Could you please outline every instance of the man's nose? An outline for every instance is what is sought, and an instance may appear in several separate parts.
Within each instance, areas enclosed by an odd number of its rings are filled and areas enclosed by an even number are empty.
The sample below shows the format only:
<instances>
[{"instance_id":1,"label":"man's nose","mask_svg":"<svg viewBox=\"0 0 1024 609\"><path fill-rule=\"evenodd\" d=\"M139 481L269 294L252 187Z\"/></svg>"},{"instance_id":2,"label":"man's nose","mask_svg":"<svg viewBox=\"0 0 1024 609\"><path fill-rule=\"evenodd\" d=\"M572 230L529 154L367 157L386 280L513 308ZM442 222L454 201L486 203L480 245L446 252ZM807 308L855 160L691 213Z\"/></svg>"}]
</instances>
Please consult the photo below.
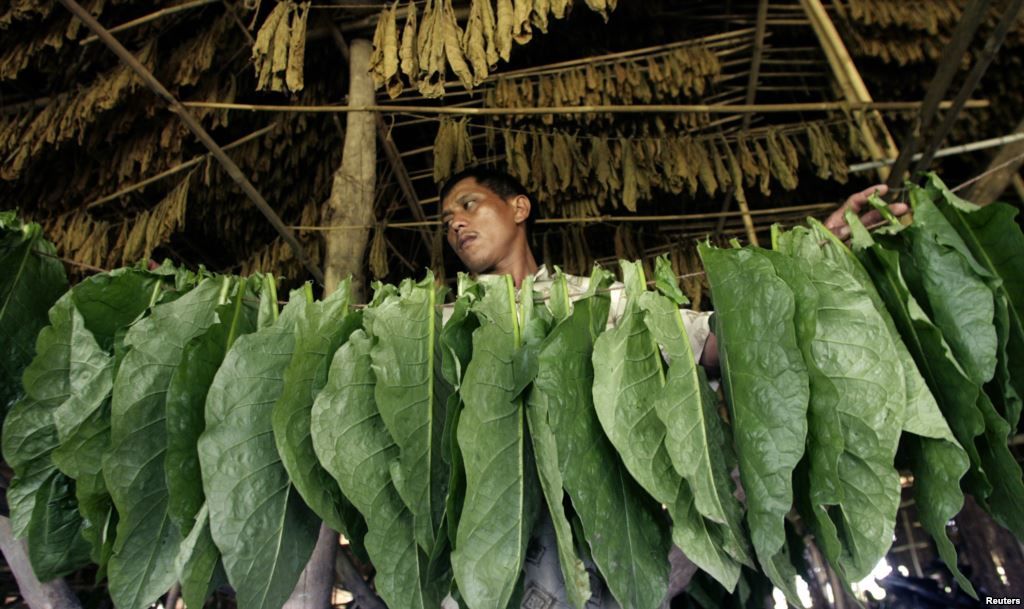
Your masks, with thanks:
<instances>
[{"instance_id":1,"label":"man's nose","mask_svg":"<svg viewBox=\"0 0 1024 609\"><path fill-rule=\"evenodd\" d=\"M456 214L451 217L450 224L451 228L457 233L462 229L466 227L467 225L466 219L460 214Z\"/></svg>"}]
</instances>

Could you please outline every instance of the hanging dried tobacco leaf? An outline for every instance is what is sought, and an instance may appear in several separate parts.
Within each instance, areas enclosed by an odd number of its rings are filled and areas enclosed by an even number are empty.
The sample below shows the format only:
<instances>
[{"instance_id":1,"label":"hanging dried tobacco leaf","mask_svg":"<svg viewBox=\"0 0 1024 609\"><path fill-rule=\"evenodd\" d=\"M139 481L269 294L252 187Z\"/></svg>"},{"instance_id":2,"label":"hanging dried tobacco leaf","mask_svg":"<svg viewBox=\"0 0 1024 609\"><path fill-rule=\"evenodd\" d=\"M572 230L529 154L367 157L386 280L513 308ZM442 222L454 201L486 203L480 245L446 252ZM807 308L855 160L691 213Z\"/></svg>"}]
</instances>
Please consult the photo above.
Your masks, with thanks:
<instances>
[{"instance_id":1,"label":"hanging dried tobacco leaf","mask_svg":"<svg viewBox=\"0 0 1024 609\"><path fill-rule=\"evenodd\" d=\"M400 66L403 73L409 78L410 82L415 82L419 77L420 72L417 40L418 30L417 26L418 10L414 0L410 0L407 9L407 17L403 29L399 53L400 57Z\"/></svg>"},{"instance_id":2,"label":"hanging dried tobacco leaf","mask_svg":"<svg viewBox=\"0 0 1024 609\"><path fill-rule=\"evenodd\" d=\"M269 88L274 91L283 91L285 86L284 75L288 66L288 53L290 44L291 32L290 18L294 8L292 2L286 4L286 14L278 23L274 33L271 51L272 62Z\"/></svg>"},{"instance_id":3,"label":"hanging dried tobacco leaf","mask_svg":"<svg viewBox=\"0 0 1024 609\"><path fill-rule=\"evenodd\" d=\"M444 0L442 7L442 24L443 28L444 50L448 63L463 85L468 90L472 89L474 82L474 76L467 63L462 46L464 35L463 31L457 22L451 0Z\"/></svg>"},{"instance_id":4,"label":"hanging dried tobacco leaf","mask_svg":"<svg viewBox=\"0 0 1024 609\"><path fill-rule=\"evenodd\" d=\"M374 277L378 280L384 280L389 272L387 249L384 231L387 224L378 224L375 229L369 254L369 267Z\"/></svg>"},{"instance_id":5,"label":"hanging dried tobacco leaf","mask_svg":"<svg viewBox=\"0 0 1024 609\"><path fill-rule=\"evenodd\" d=\"M758 140L753 140L755 156L757 160L759 181L759 190L763 195L768 196L771 194L770 187L771 167L770 160L767 153Z\"/></svg>"},{"instance_id":6,"label":"hanging dried tobacco leaf","mask_svg":"<svg viewBox=\"0 0 1024 609\"><path fill-rule=\"evenodd\" d=\"M550 0L551 6L551 12L556 19L563 19L571 12L572 4L572 0Z\"/></svg>"},{"instance_id":7,"label":"hanging dried tobacco leaf","mask_svg":"<svg viewBox=\"0 0 1024 609\"><path fill-rule=\"evenodd\" d=\"M307 23L310 6L310 2L304 2L296 12L292 22L285 81L288 90L294 92L302 90L304 86L304 78L303 78Z\"/></svg>"},{"instance_id":8,"label":"hanging dried tobacco leaf","mask_svg":"<svg viewBox=\"0 0 1024 609\"><path fill-rule=\"evenodd\" d=\"M638 194L638 169L636 163L632 142L628 140L622 140L623 160L623 184L622 197L623 205L631 212L636 212L636 206Z\"/></svg>"},{"instance_id":9,"label":"hanging dried tobacco leaf","mask_svg":"<svg viewBox=\"0 0 1024 609\"><path fill-rule=\"evenodd\" d=\"M478 85L487 78L490 68L494 65L491 61L488 49L494 51L495 62L497 57L493 39L494 29L494 17L488 0L473 0L463 42L464 49L474 74L473 84ZM490 23L486 22L489 16Z\"/></svg>"},{"instance_id":10,"label":"hanging dried tobacco leaf","mask_svg":"<svg viewBox=\"0 0 1024 609\"><path fill-rule=\"evenodd\" d=\"M273 56L277 30L282 21L286 21L289 8L287 2L281 2L276 5L265 20L257 34L252 51L252 57L257 79L257 90L265 90L270 84L273 67Z\"/></svg>"},{"instance_id":11,"label":"hanging dried tobacco leaf","mask_svg":"<svg viewBox=\"0 0 1024 609\"><path fill-rule=\"evenodd\" d=\"M783 141L776 129L771 128L768 130L767 145L768 158L771 165L771 173L785 189L792 190L796 188L798 181L795 171L796 167L790 160L790 149L784 145Z\"/></svg>"},{"instance_id":12,"label":"hanging dried tobacco leaf","mask_svg":"<svg viewBox=\"0 0 1024 609\"><path fill-rule=\"evenodd\" d=\"M718 184L715 173L712 157L716 155L708 149L709 144L704 144L697 141L693 141L698 151L698 177L703 188L709 196L714 196L718 189Z\"/></svg>"},{"instance_id":13,"label":"hanging dried tobacco leaf","mask_svg":"<svg viewBox=\"0 0 1024 609\"><path fill-rule=\"evenodd\" d=\"M505 61L509 61L512 46L515 17L515 11L511 0L497 0L497 11L495 37L498 52L501 59Z\"/></svg>"},{"instance_id":14,"label":"hanging dried tobacco leaf","mask_svg":"<svg viewBox=\"0 0 1024 609\"><path fill-rule=\"evenodd\" d=\"M590 9L600 13L606 23L608 20L610 10L614 10L615 0L586 0L586 4Z\"/></svg>"},{"instance_id":15,"label":"hanging dried tobacco leaf","mask_svg":"<svg viewBox=\"0 0 1024 609\"><path fill-rule=\"evenodd\" d=\"M530 16L533 5L533 0L513 0L514 4L513 25L512 36L516 43L521 44L527 44L532 38L532 28L530 20Z\"/></svg>"},{"instance_id":16,"label":"hanging dried tobacco leaf","mask_svg":"<svg viewBox=\"0 0 1024 609\"><path fill-rule=\"evenodd\" d=\"M543 33L547 33L548 21L548 13L551 11L550 0L532 0L533 7L530 13L530 21L535 26Z\"/></svg>"}]
</instances>

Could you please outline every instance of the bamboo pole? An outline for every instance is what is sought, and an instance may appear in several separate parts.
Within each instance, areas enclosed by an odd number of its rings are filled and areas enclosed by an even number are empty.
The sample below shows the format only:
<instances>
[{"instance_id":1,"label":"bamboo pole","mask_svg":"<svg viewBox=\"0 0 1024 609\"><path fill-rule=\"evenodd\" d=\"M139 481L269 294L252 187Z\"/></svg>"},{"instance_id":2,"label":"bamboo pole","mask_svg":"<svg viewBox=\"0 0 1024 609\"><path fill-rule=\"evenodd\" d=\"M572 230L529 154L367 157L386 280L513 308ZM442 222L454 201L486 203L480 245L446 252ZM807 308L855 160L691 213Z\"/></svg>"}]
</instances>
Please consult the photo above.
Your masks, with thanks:
<instances>
[{"instance_id":1,"label":"bamboo pole","mask_svg":"<svg viewBox=\"0 0 1024 609\"><path fill-rule=\"evenodd\" d=\"M535 224L572 224L634 222L658 222L721 218L722 217L741 217L743 212L732 211L728 212L706 212L690 214L625 216L619 215L584 216L560 218L538 218ZM819 211L836 207L837 203L817 203L760 210L750 210L749 215L754 216L770 215L788 212ZM290 226L293 230L302 231L360 230L372 228L371 225L351 225L315 226ZM386 229L408 229L441 225L441 220L388 223Z\"/></svg>"},{"instance_id":2,"label":"bamboo pole","mask_svg":"<svg viewBox=\"0 0 1024 609\"><path fill-rule=\"evenodd\" d=\"M785 104L764 104L742 105L716 104L674 104L562 106L515 108L488 108L405 105L268 105L193 101L181 103L187 108L196 108L258 112L337 113L362 112L409 113L468 116L486 116L564 114L568 115L605 113L614 114L636 114L659 113L674 114L697 113L722 114L813 112L855 111L862 110L898 111L919 109L921 102L875 102L871 101L859 102L805 102ZM965 108L982 108L990 106L988 100L970 100L965 103Z\"/></svg>"},{"instance_id":3,"label":"bamboo pole","mask_svg":"<svg viewBox=\"0 0 1024 609\"><path fill-rule=\"evenodd\" d=\"M820 0L799 0L809 19L829 62L835 77L847 102L870 103L872 98L837 31ZM876 137L874 130L865 122L861 122L860 126L868 149L874 160L897 157L899 152L884 122L877 112L867 112L861 116L861 121L874 121L883 135L881 143ZM879 168L879 174L882 179L888 178L888 168ZM868 106L861 109L870 110L878 110Z\"/></svg>"},{"instance_id":4,"label":"bamboo pole","mask_svg":"<svg viewBox=\"0 0 1024 609\"><path fill-rule=\"evenodd\" d=\"M222 0L193 0L190 2L186 2L182 4L165 8L110 28L107 31L111 33L115 33L127 30L173 14L206 5L219 2ZM81 40L79 44L83 46L100 40L100 36L92 35Z\"/></svg>"},{"instance_id":5,"label":"bamboo pole","mask_svg":"<svg viewBox=\"0 0 1024 609\"><path fill-rule=\"evenodd\" d=\"M91 30L123 61L141 78L146 85L169 104L172 112L176 113L195 136L210 150L212 155L221 163L227 172L286 242L293 250L298 258L317 281L323 283L323 274L319 268L310 258L284 223L238 166L213 139L197 120L155 77L148 69L144 66L122 45L87 11L74 0L59 0L65 7L80 19Z\"/></svg>"}]
</instances>

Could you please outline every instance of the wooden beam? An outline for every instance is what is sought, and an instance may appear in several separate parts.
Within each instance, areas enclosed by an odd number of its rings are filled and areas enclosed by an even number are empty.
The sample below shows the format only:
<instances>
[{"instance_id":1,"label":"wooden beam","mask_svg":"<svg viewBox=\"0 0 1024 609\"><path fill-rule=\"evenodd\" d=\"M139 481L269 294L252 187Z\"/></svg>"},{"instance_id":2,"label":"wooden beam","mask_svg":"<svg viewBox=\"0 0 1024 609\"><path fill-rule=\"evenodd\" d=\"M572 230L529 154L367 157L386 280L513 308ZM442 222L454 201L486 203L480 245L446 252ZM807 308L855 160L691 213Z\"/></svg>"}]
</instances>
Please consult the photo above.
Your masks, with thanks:
<instances>
[{"instance_id":1,"label":"wooden beam","mask_svg":"<svg viewBox=\"0 0 1024 609\"><path fill-rule=\"evenodd\" d=\"M157 80L153 74L106 30L93 16L74 0L59 0L65 7L80 19L91 30L124 62L141 78L146 85L168 103L172 112L176 113L186 126L209 150L236 183L292 249L299 260L318 282L323 283L323 274L319 267L311 260L294 235L238 166L214 140L193 115Z\"/></svg>"},{"instance_id":2,"label":"wooden beam","mask_svg":"<svg viewBox=\"0 0 1024 609\"><path fill-rule=\"evenodd\" d=\"M844 98L850 103L870 104L872 98L836 29L820 0L799 0L807 15L825 53ZM875 111L870 111L859 116L857 121L869 152L874 160L898 157L898 150L893 139L880 115ZM889 174L887 166L878 169L881 178L885 179ZM882 142L877 138L874 130L868 121L873 122L882 136Z\"/></svg>"},{"instance_id":3,"label":"wooden beam","mask_svg":"<svg viewBox=\"0 0 1024 609\"><path fill-rule=\"evenodd\" d=\"M377 113L375 120L378 137L384 150L386 157L405 200L415 220L420 221L427 219L400 153L391 135L391 131L387 128L381 115ZM341 32L333 22L329 22L329 28L335 44L348 64L350 53L348 45ZM431 248L431 237L426 230L419 230L420 236L426 246Z\"/></svg>"},{"instance_id":4,"label":"wooden beam","mask_svg":"<svg viewBox=\"0 0 1024 609\"><path fill-rule=\"evenodd\" d=\"M948 135L963 105L976 89L999 49L1005 40L1012 26L1016 24L1017 17L1024 4L1024 0L1009 0L1007 5L995 29L986 39L985 44L965 80L953 102L953 107L947 112L939 126L932 132L919 160L914 169L915 174L922 171L930 165L936 151Z\"/></svg>"},{"instance_id":5,"label":"wooden beam","mask_svg":"<svg viewBox=\"0 0 1024 609\"><path fill-rule=\"evenodd\" d=\"M944 48L935 73L926 92L919 114L909 126L900 142L901 150L892 168L887 182L891 189L901 184L914 156L918 152L921 139L929 130L936 115L939 102L944 99L955 75L959 69L979 26L987 14L991 0L979 0L970 3L955 30L949 43Z\"/></svg>"}]
</instances>

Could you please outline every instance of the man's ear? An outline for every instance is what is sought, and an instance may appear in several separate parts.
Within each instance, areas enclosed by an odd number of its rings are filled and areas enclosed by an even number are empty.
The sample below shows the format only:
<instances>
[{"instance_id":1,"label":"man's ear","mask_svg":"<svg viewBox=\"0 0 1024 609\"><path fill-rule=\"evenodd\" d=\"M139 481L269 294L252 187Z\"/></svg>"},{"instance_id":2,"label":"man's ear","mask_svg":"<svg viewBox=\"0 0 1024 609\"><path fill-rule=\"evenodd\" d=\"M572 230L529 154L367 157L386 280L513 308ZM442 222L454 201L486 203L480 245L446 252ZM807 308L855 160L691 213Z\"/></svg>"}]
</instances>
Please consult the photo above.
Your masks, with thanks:
<instances>
[{"instance_id":1,"label":"man's ear","mask_svg":"<svg viewBox=\"0 0 1024 609\"><path fill-rule=\"evenodd\" d=\"M512 204L514 208L514 221L518 224L522 224L529 218L532 208L532 204L529 197L524 195L517 195L512 200Z\"/></svg>"}]
</instances>

